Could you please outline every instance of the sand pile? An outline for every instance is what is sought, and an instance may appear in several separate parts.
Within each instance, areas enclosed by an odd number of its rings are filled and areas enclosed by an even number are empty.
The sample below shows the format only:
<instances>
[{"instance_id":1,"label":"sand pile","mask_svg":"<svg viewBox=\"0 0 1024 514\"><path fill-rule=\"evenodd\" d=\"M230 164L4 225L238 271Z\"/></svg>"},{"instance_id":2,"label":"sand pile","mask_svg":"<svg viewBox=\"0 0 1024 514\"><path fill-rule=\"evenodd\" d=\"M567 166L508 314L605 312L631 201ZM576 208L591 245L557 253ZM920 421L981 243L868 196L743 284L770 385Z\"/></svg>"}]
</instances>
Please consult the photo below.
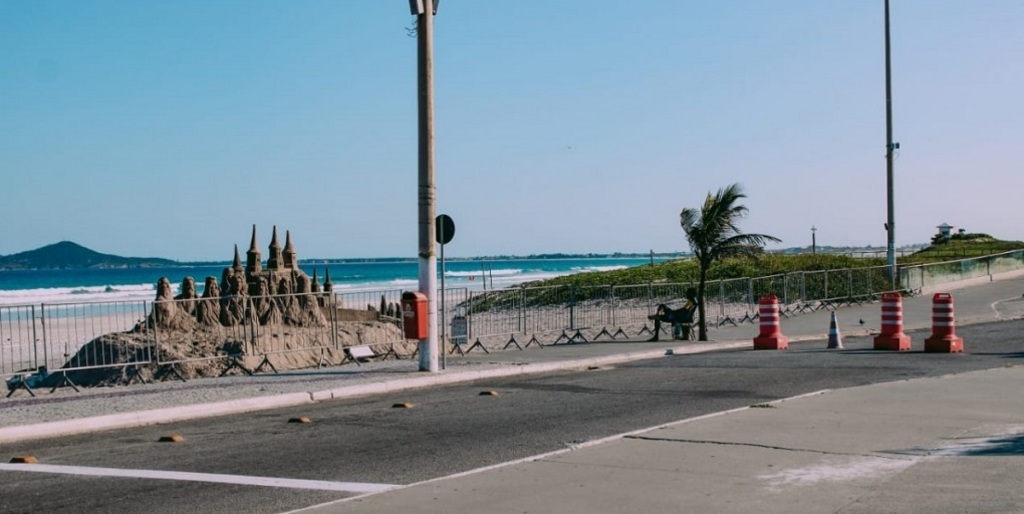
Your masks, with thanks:
<instances>
[{"instance_id":1,"label":"sand pile","mask_svg":"<svg viewBox=\"0 0 1024 514\"><path fill-rule=\"evenodd\" d=\"M391 323L376 321L338 322L332 335L330 326L314 331L285 327L262 327L259 334L248 334L243 330L227 331L223 329L198 326L190 330L160 330L155 338L153 331L132 331L107 334L96 338L81 347L66 363L64 368L84 368L66 372L68 378L78 386L98 386L123 384L137 374L146 381L173 378L175 369L185 379L218 376L235 360L250 370L254 370L267 360L279 371L338 365L344 360L343 346L370 345L379 356L392 349L400 355L409 355L416 349L416 342L405 340L399 327ZM61 378L51 369L48 383L57 384ZM264 365L261 371L271 372L270 366ZM231 374L244 373L239 369L233 369Z\"/></svg>"}]
</instances>

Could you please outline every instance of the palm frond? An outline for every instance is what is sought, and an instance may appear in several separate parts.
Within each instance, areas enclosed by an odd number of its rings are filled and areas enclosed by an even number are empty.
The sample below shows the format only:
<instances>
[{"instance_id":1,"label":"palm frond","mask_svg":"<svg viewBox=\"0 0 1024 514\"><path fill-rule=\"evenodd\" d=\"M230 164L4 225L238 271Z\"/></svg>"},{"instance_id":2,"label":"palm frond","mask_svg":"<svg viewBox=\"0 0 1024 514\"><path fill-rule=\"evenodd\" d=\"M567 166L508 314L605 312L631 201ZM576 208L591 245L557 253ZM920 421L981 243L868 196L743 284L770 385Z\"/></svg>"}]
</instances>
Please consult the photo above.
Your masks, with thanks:
<instances>
[{"instance_id":1,"label":"palm frond","mask_svg":"<svg viewBox=\"0 0 1024 514\"><path fill-rule=\"evenodd\" d=\"M683 208L680 214L680 223L693 253L699 264L701 276L698 288L700 298L698 303L699 323L699 338L706 341L706 324L703 300L706 273L715 261L730 257L755 255L763 252L764 245L768 242L780 242L777 238L763 234L743 234L739 228L739 222L747 215L748 209L738 202L746 197L740 184L735 183L718 190L715 194L708 193L701 209Z\"/></svg>"}]
</instances>

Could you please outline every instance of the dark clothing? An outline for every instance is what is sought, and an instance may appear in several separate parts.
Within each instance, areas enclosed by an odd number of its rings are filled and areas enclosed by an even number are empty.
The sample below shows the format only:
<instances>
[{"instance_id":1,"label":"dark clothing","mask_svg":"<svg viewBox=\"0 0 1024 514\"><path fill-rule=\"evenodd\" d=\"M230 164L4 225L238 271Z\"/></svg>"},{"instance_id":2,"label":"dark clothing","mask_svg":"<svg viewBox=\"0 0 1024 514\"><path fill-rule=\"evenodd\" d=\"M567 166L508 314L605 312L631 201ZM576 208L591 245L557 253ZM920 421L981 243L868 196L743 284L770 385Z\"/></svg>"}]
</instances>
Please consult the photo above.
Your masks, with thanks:
<instances>
[{"instance_id":1,"label":"dark clothing","mask_svg":"<svg viewBox=\"0 0 1024 514\"><path fill-rule=\"evenodd\" d=\"M681 328L681 339L686 340L690 340L690 326L692 325L697 305L692 300L688 300L686 304L680 309L672 309L663 303L659 305L656 314L648 317L654 320L654 334L649 341L659 341L661 323L665 321Z\"/></svg>"}]
</instances>

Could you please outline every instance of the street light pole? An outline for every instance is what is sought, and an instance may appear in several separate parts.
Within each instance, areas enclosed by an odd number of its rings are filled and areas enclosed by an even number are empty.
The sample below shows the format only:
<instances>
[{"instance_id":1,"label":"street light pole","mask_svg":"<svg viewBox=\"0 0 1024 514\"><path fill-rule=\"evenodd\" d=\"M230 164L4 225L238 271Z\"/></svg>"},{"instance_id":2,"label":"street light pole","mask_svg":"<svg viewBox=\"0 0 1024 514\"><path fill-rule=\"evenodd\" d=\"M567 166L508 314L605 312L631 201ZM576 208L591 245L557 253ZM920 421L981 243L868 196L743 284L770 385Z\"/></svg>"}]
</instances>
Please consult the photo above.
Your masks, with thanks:
<instances>
[{"instance_id":1,"label":"street light pole","mask_svg":"<svg viewBox=\"0 0 1024 514\"><path fill-rule=\"evenodd\" d=\"M887 236L887 262L889 267L892 289L896 289L897 276L895 258L895 234L893 178L893 150L899 146L893 140L892 106L891 73L890 27L889 14L889 0L884 0L885 61L886 125L886 157L887 179L887 220L886 224Z\"/></svg>"},{"instance_id":2,"label":"street light pole","mask_svg":"<svg viewBox=\"0 0 1024 514\"><path fill-rule=\"evenodd\" d=\"M433 102L433 68L432 64L433 42L433 18L439 0L410 0L411 13L417 16L418 106L418 131L419 135L418 156L418 229L419 291L428 298L428 338L419 340L419 371L438 372L437 273L437 259L435 251L435 212Z\"/></svg>"},{"instance_id":3,"label":"street light pole","mask_svg":"<svg viewBox=\"0 0 1024 514\"><path fill-rule=\"evenodd\" d=\"M812 255L816 255L816 230L817 230L815 226L812 226L811 230L812 232Z\"/></svg>"}]
</instances>

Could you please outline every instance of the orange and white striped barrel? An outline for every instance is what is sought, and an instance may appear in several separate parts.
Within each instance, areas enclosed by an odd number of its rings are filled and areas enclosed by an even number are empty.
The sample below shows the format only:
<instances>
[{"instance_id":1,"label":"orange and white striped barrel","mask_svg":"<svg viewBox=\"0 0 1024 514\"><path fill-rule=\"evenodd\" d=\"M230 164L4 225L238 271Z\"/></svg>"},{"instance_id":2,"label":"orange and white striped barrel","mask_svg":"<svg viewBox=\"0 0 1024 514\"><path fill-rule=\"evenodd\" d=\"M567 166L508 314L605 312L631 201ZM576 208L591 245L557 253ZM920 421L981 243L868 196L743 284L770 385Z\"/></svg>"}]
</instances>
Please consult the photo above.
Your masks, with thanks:
<instances>
[{"instance_id":1,"label":"orange and white striped barrel","mask_svg":"<svg viewBox=\"0 0 1024 514\"><path fill-rule=\"evenodd\" d=\"M963 340L955 335L954 303L951 295L947 293L938 293L933 296L932 323L932 335L925 340L925 352L934 352L957 353L963 351Z\"/></svg>"},{"instance_id":2,"label":"orange and white striped barrel","mask_svg":"<svg viewBox=\"0 0 1024 514\"><path fill-rule=\"evenodd\" d=\"M759 318L760 332L759 336L754 338L754 349L788 349L788 338L781 333L780 320L780 310L777 295L771 295L766 297L761 298L759 304Z\"/></svg>"},{"instance_id":3,"label":"orange and white striped barrel","mask_svg":"<svg viewBox=\"0 0 1024 514\"><path fill-rule=\"evenodd\" d=\"M874 340L874 350L909 351L911 346L911 338L903 332L903 317L902 296L897 292L883 294L882 299L881 322L881 333Z\"/></svg>"}]
</instances>

